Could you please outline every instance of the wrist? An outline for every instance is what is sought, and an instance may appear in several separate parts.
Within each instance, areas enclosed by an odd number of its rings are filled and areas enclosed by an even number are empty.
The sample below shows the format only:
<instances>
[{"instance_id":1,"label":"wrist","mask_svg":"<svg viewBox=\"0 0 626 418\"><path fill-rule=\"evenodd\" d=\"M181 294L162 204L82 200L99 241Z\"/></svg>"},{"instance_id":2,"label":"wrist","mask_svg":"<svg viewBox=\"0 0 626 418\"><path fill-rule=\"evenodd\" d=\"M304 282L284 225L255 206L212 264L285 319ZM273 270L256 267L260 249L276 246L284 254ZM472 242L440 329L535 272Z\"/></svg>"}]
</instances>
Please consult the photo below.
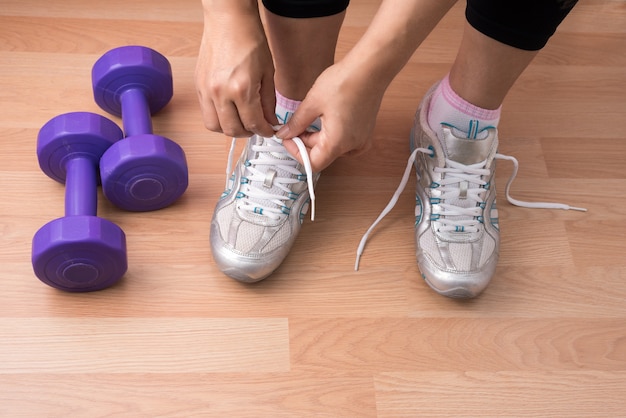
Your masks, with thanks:
<instances>
[{"instance_id":1,"label":"wrist","mask_svg":"<svg viewBox=\"0 0 626 418\"><path fill-rule=\"evenodd\" d=\"M265 43L266 39L259 11L257 0L203 0L202 2L204 9L204 24L203 37L212 43L219 42L229 42L235 45L243 46L252 43Z\"/></svg>"},{"instance_id":2,"label":"wrist","mask_svg":"<svg viewBox=\"0 0 626 418\"><path fill-rule=\"evenodd\" d=\"M202 0L204 14L205 30L210 30L214 27L230 26L233 31L236 27L239 31L239 25L247 27L252 23L261 27L261 21L257 0L239 0L235 1L229 0Z\"/></svg>"},{"instance_id":3,"label":"wrist","mask_svg":"<svg viewBox=\"0 0 626 418\"><path fill-rule=\"evenodd\" d=\"M202 4L204 12L229 13L244 13L256 11L258 14L258 2L255 0L202 0Z\"/></svg>"}]
</instances>

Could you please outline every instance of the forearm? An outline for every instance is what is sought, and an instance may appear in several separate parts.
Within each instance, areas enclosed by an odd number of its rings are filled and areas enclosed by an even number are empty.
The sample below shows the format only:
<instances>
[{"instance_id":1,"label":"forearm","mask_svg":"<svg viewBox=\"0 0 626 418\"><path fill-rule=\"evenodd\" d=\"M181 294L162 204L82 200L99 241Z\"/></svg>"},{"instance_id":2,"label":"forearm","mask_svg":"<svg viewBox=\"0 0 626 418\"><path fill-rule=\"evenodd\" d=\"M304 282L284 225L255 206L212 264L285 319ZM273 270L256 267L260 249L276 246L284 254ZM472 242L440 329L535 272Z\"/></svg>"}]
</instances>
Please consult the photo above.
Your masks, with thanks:
<instances>
[{"instance_id":1,"label":"forearm","mask_svg":"<svg viewBox=\"0 0 626 418\"><path fill-rule=\"evenodd\" d=\"M257 0L202 0L204 12L204 26L200 57L205 60L214 59L213 70L232 65L231 59L248 53L256 48L267 48L267 41L261 19Z\"/></svg>"},{"instance_id":2,"label":"forearm","mask_svg":"<svg viewBox=\"0 0 626 418\"><path fill-rule=\"evenodd\" d=\"M406 64L414 52L457 0L384 0L372 22L366 32L344 59L344 64L357 74L361 74L367 80L376 80L379 86L384 90Z\"/></svg>"}]
</instances>

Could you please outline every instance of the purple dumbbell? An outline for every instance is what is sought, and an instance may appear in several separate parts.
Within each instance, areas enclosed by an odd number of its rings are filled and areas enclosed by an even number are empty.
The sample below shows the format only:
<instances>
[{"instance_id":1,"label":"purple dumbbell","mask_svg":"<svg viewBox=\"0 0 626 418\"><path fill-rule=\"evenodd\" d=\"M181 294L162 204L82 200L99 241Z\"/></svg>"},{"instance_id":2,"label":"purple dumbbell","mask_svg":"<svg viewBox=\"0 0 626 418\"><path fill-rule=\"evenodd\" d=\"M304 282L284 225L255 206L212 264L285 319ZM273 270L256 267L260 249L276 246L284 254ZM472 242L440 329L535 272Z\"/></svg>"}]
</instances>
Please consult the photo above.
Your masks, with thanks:
<instances>
[{"instance_id":1,"label":"purple dumbbell","mask_svg":"<svg viewBox=\"0 0 626 418\"><path fill-rule=\"evenodd\" d=\"M106 288L120 280L127 270L126 239L123 231L114 223L96 216L97 210L98 162L105 151L123 137L123 133L115 123L100 115L84 112L62 114L52 119L43 126L38 135L37 152L40 168L51 178L66 185L65 198L65 217L51 221L38 230L33 239L32 248L32 261L35 274L44 283L61 290L76 292L94 291Z\"/></svg>"},{"instance_id":2,"label":"purple dumbbell","mask_svg":"<svg viewBox=\"0 0 626 418\"><path fill-rule=\"evenodd\" d=\"M147 211L161 209L175 202L185 191L188 185L188 172L184 150L172 140L153 134L151 116L163 108L170 100L173 94L173 84L171 67L167 59L159 53L149 48L138 46L125 46L108 51L95 64L92 70L92 79L95 101L104 110L116 116L121 116L126 138L112 146L103 156L100 162L100 170L104 195L113 203L119 207L130 211Z\"/></svg>"}]
</instances>

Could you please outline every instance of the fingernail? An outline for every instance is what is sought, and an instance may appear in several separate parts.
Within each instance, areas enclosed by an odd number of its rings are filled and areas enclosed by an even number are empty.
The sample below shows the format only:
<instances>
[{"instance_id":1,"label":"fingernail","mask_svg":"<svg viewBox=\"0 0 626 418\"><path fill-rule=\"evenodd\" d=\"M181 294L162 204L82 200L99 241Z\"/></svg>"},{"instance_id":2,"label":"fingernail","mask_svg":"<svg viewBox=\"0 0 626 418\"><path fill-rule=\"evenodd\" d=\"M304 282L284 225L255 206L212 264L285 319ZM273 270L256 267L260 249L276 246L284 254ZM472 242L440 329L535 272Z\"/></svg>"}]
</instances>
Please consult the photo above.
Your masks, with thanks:
<instances>
[{"instance_id":1,"label":"fingernail","mask_svg":"<svg viewBox=\"0 0 626 418\"><path fill-rule=\"evenodd\" d=\"M288 125L283 125L275 134L276 137L281 139L285 139L289 133L290 129L289 129Z\"/></svg>"}]
</instances>

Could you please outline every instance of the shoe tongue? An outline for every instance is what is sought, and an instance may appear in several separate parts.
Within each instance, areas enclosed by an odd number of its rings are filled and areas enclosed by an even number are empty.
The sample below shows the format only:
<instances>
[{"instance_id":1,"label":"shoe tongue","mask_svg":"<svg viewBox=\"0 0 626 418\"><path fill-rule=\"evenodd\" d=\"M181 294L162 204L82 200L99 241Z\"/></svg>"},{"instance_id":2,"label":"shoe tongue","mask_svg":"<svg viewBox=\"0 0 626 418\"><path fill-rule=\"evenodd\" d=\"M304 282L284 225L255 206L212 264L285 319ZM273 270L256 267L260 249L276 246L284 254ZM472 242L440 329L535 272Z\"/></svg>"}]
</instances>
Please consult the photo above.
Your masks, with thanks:
<instances>
[{"instance_id":1,"label":"shoe tongue","mask_svg":"<svg viewBox=\"0 0 626 418\"><path fill-rule=\"evenodd\" d=\"M451 128L447 127L443 127L443 142L444 152L447 158L453 161L468 165L475 164L486 160L492 156L497 146L497 139L496 130L492 128L488 129L488 134L486 138L482 139L476 139L464 138L456 136Z\"/></svg>"},{"instance_id":2,"label":"shoe tongue","mask_svg":"<svg viewBox=\"0 0 626 418\"><path fill-rule=\"evenodd\" d=\"M287 194L284 190L276 184L275 178L295 178L294 174L281 167L281 163L286 163L294 159L285 152L270 152L264 151L267 155L270 155L276 159L270 162L274 164L257 164L256 169L261 171L265 174L265 178L261 180L253 180L249 182L249 187L256 188L270 194L279 196ZM281 144L274 138L267 138L256 135L251 139L256 146L274 146ZM250 200L260 207L278 207L277 203L272 199L250 198ZM298 193L302 191L303 187L301 183L297 183L286 186L293 192ZM262 153L255 151L254 152L250 146L248 156L249 160L261 158ZM259 218L264 217L263 215L247 213L246 217L253 218ZM248 176L251 172L247 167L244 176ZM286 202L285 206L290 207L291 200ZM295 166L300 170L299 165Z\"/></svg>"}]
</instances>

